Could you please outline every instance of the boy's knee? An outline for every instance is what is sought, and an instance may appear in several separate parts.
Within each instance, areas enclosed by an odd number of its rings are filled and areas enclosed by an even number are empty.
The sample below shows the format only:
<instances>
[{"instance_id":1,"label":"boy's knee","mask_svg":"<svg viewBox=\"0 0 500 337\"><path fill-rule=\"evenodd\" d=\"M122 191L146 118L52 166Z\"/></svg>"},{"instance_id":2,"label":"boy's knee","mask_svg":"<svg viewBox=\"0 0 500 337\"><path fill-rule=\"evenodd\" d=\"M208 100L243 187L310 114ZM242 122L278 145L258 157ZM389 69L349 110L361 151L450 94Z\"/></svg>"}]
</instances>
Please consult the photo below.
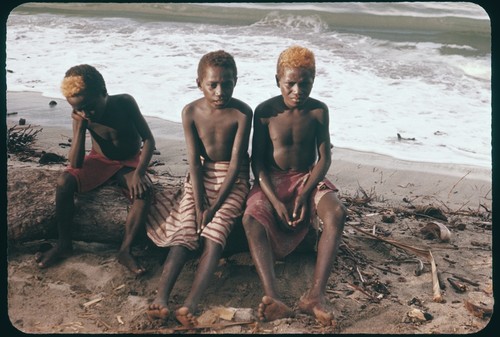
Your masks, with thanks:
<instances>
[{"instance_id":1,"label":"boy's knee","mask_svg":"<svg viewBox=\"0 0 500 337\"><path fill-rule=\"evenodd\" d=\"M265 234L265 230L262 224L261 224L251 216L249 215L244 215L242 219L242 223L247 237L252 237L252 238Z\"/></svg>"},{"instance_id":2,"label":"boy's knee","mask_svg":"<svg viewBox=\"0 0 500 337\"><path fill-rule=\"evenodd\" d=\"M340 220L343 222L344 222L347 216L347 208L343 203L339 202L333 210L335 218Z\"/></svg>"},{"instance_id":3,"label":"boy's knee","mask_svg":"<svg viewBox=\"0 0 500 337\"><path fill-rule=\"evenodd\" d=\"M72 192L76 191L77 185L76 178L72 175L66 172L65 172L59 176L57 180L57 191L62 192Z\"/></svg>"}]
</instances>

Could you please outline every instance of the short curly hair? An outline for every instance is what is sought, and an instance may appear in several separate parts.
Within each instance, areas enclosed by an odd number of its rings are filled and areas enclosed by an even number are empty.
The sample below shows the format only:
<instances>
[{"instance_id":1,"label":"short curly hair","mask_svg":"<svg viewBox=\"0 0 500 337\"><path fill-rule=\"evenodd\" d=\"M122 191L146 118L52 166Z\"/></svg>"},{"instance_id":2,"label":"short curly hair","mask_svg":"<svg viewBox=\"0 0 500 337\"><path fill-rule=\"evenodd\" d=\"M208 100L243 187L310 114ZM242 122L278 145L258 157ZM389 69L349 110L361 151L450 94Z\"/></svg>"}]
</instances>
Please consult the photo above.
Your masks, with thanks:
<instances>
[{"instance_id":1,"label":"short curly hair","mask_svg":"<svg viewBox=\"0 0 500 337\"><path fill-rule=\"evenodd\" d=\"M235 81L237 78L237 69L235 61L232 55L228 53L223 50L217 50L219 51L210 52L202 56L199 62L197 72L198 79L201 80L207 67L212 66L217 66L232 69L233 71Z\"/></svg>"},{"instance_id":2,"label":"short curly hair","mask_svg":"<svg viewBox=\"0 0 500 337\"><path fill-rule=\"evenodd\" d=\"M61 92L66 97L71 97L83 94L93 94L97 95L102 94L107 94L107 91L104 79L100 72L94 67L87 64L83 64L74 66L67 70L64 78L61 84Z\"/></svg>"},{"instance_id":3,"label":"short curly hair","mask_svg":"<svg viewBox=\"0 0 500 337\"><path fill-rule=\"evenodd\" d=\"M307 69L312 71L313 76L315 76L316 69L315 64L315 58L314 53L310 50L304 47L295 45L288 48L281 52L278 59L277 64L277 74L280 76L285 68L302 68Z\"/></svg>"}]
</instances>

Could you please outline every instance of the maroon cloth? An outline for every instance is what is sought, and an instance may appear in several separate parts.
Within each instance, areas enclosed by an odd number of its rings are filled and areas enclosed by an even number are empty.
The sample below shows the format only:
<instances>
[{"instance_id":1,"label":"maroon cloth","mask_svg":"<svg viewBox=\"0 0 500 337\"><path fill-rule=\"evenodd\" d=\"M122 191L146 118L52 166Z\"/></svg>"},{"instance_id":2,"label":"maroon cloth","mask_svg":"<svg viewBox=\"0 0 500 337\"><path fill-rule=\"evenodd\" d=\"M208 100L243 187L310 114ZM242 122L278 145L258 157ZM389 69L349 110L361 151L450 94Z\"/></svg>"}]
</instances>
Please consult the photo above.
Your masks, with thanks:
<instances>
[{"instance_id":1,"label":"maroon cloth","mask_svg":"<svg viewBox=\"0 0 500 337\"><path fill-rule=\"evenodd\" d=\"M66 169L66 171L73 175L76 179L78 184L78 192L86 192L94 189L108 181L112 177L123 167L128 167L135 168L138 166L140 157L140 151L133 157L127 160L112 160L98 153L92 149L89 154L85 156L83 164L81 168L73 168L69 165Z\"/></svg>"},{"instance_id":2,"label":"maroon cloth","mask_svg":"<svg viewBox=\"0 0 500 337\"><path fill-rule=\"evenodd\" d=\"M287 229L282 225L278 223L279 219L272 205L258 183L256 182L252 188L247 199L247 203L245 214L251 216L265 227L272 248L276 258L281 259L291 253L304 239L311 228L313 221L317 216L316 209L320 200L326 193L330 193L338 191L334 184L326 178L317 185L317 187L311 192L309 209L310 211L310 219L309 224L305 223L295 230ZM277 196L286 206L289 211L293 210L295 198L302 189L310 175L310 172L285 171L272 170L269 175L275 192Z\"/></svg>"}]
</instances>

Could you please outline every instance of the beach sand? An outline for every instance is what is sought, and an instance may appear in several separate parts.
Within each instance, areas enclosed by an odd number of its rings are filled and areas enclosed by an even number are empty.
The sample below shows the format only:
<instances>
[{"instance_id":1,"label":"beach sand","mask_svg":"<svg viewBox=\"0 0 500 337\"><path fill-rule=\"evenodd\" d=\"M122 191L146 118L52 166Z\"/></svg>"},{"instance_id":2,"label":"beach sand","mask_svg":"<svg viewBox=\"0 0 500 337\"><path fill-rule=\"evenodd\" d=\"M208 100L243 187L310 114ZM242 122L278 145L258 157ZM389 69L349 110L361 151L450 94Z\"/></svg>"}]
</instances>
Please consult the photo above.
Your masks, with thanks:
<instances>
[{"instance_id":1,"label":"beach sand","mask_svg":"<svg viewBox=\"0 0 500 337\"><path fill-rule=\"evenodd\" d=\"M468 302L478 303L487 309L493 306L491 233L492 185L491 170L472 166L401 161L391 157L333 147L333 164L327 176L339 189L339 195L349 208L349 218L344 233L344 242L329 283L329 294L339 316L336 332L345 333L474 333L486 327L490 317L479 318L465 307ZM141 279L135 278L114 261L117 246L98 243L76 242L76 253L64 262L46 270L39 270L33 263L33 253L40 241L33 243L11 243L8 254L8 316L15 328L29 333L80 332L88 333L119 332L145 333L154 331L175 332L179 324L172 319L164 325L148 321L144 314L147 304L153 299L165 251L135 247L150 271ZM250 320L263 294L248 251L223 258L216 273L216 280L209 288L200 306L200 312L211 327L197 332L216 332L213 322L222 319L221 308L232 313L232 320ZM44 97L37 93L7 92L7 128L17 124L22 117L32 127L42 129L34 146L38 150L66 156L68 149L66 145L72 137L70 109L66 101ZM156 140L158 153L153 156L154 168L158 173L165 173L182 180L188 168L182 128L180 124L148 117L148 121ZM398 256L410 253L360 234L354 227L384 235L388 239L431 250L447 288L442 290L445 303L433 303L430 267L425 260L425 273L419 277L414 274L415 263L396 262ZM292 305L307 287L308 279L295 277L299 272L309 276L313 267L311 254L296 253L276 265L285 299ZM245 333L310 333L327 332L306 315L299 315L294 319L281 320L272 323L244 324L224 328L222 332ZM197 264L193 259L182 273L171 300L172 307L181 304L188 291ZM451 230L451 241L444 242L424 236L420 230L431 221L439 221ZM428 206L439 208L446 216L446 221L426 216L410 215L412 209ZM455 292L446 278L463 275L473 282L464 293ZM421 321L406 314L415 308L432 314L432 319ZM7 170L21 170L25 164L10 156L7 162ZM388 292L375 287L382 283ZM50 107L52 99L58 104ZM392 214L394 221L387 220Z\"/></svg>"}]
</instances>

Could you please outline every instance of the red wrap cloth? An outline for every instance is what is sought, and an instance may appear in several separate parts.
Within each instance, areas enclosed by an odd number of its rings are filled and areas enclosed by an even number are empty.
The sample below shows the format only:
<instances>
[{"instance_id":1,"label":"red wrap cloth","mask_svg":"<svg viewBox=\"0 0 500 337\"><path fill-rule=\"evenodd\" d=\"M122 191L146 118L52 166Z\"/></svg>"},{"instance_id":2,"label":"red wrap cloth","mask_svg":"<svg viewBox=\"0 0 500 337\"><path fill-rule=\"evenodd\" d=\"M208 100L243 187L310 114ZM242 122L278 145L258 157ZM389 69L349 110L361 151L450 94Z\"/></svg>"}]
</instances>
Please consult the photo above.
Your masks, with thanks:
<instances>
[{"instance_id":1,"label":"red wrap cloth","mask_svg":"<svg viewBox=\"0 0 500 337\"><path fill-rule=\"evenodd\" d=\"M98 153L93 148L89 154L85 156L82 168L73 168L69 166L65 169L76 178L78 186L78 192L86 192L92 190L108 181L112 177L123 167L128 167L135 168L138 166L141 152L139 152L132 158L125 160L112 160Z\"/></svg>"},{"instance_id":2,"label":"red wrap cloth","mask_svg":"<svg viewBox=\"0 0 500 337\"><path fill-rule=\"evenodd\" d=\"M253 186L248 196L245 214L251 216L265 227L269 239L276 258L281 259L291 253L303 241L314 222L313 220L317 217L316 208L322 196L326 194L338 191L334 184L326 178L317 185L317 187L311 192L309 209L310 213L310 219L309 224L305 223L295 230L282 228L284 227L278 223L279 219L272 205L258 183ZM310 175L310 172L284 171L272 170L269 175L275 192L277 196L286 206L290 213L292 212L295 198L302 189Z\"/></svg>"}]
</instances>

